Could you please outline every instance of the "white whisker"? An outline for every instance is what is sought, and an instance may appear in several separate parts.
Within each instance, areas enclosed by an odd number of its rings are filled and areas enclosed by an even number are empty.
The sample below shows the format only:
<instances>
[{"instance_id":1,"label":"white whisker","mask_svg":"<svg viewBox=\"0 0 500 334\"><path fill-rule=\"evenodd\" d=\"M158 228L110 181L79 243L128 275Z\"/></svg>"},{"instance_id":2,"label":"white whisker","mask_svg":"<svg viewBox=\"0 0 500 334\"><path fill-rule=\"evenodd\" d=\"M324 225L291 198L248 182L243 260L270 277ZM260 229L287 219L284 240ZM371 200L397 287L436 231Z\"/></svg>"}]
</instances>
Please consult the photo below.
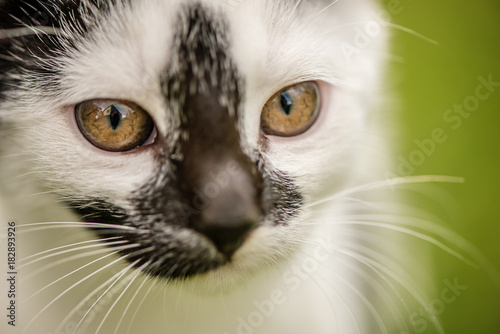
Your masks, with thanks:
<instances>
[{"instance_id":1,"label":"white whisker","mask_svg":"<svg viewBox=\"0 0 500 334\"><path fill-rule=\"evenodd\" d=\"M21 233L29 233L47 230L57 228L67 228L69 227L82 228L82 227L95 228L125 230L133 231L137 233L138 229L134 227L121 225L103 223L83 222L44 222L42 223L36 223L19 225L18 227ZM6 227L2 227L2 229L6 229ZM26 227L31 227L27 230Z\"/></svg>"},{"instance_id":2,"label":"white whisker","mask_svg":"<svg viewBox=\"0 0 500 334\"><path fill-rule=\"evenodd\" d=\"M30 27L26 27L0 30L0 40L7 39L30 36L33 35L57 35L61 33L60 29L54 27L44 26L34 26Z\"/></svg>"},{"instance_id":3,"label":"white whisker","mask_svg":"<svg viewBox=\"0 0 500 334\"><path fill-rule=\"evenodd\" d=\"M19 266L19 270L26 267L43 260L69 253L75 252L79 252L84 250L97 248L104 247L105 245L101 243L96 244L84 246L72 248L73 249L67 249L43 256L30 261ZM123 240L117 240L119 241L109 242L106 245L111 247L123 244L125 244L129 241Z\"/></svg>"},{"instance_id":4,"label":"white whisker","mask_svg":"<svg viewBox=\"0 0 500 334\"><path fill-rule=\"evenodd\" d=\"M323 288L313 275L311 275L310 278L315 284L317 288L321 291L323 295L327 300L332 312L332 318L337 318L337 317L334 304L330 296ZM358 319L356 317L352 309L346 302L344 298L339 295L337 291L333 291L341 301L348 311L354 321L358 334L362 334L361 330L359 327ZM336 332L339 333L338 324L336 321ZM318 274L314 274L320 279L323 279ZM334 289L329 285L330 288Z\"/></svg>"},{"instance_id":5,"label":"white whisker","mask_svg":"<svg viewBox=\"0 0 500 334\"><path fill-rule=\"evenodd\" d=\"M391 214L359 214L357 215L352 215L336 217L335 221L331 221L327 222L341 225L357 225L379 227L404 233L426 241L435 245L475 269L483 269L495 283L500 288L500 272L476 247L464 238L449 229L439 225L422 219ZM418 230L427 232L444 239L452 245L468 255L472 260L468 259L462 254L445 245L434 237L418 232ZM322 223L324 221L317 221Z\"/></svg>"},{"instance_id":6,"label":"white whisker","mask_svg":"<svg viewBox=\"0 0 500 334\"><path fill-rule=\"evenodd\" d=\"M336 277L340 281L348 287L350 291L352 291L367 308L374 318L377 325L381 330L385 334L389 334L389 333L380 315L374 306L372 302L357 288L346 279L341 276L337 274L333 271L332 275ZM325 277L322 279L326 281ZM318 277L322 277L319 275L318 273Z\"/></svg>"},{"instance_id":7,"label":"white whisker","mask_svg":"<svg viewBox=\"0 0 500 334\"><path fill-rule=\"evenodd\" d=\"M127 285L109 308L105 315L104 316L94 334L98 334L112 311L116 305L126 292L138 276L147 265L149 265L149 261L143 265L135 270L135 275L133 272L130 276L134 275L133 276ZM137 260L134 264L138 263L141 260Z\"/></svg>"},{"instance_id":8,"label":"white whisker","mask_svg":"<svg viewBox=\"0 0 500 334\"><path fill-rule=\"evenodd\" d=\"M45 290L51 286L70 276L75 273L95 263L111 256L118 253L120 251L116 251L105 255L86 264L78 268L63 276L49 284L44 287L24 300L23 303L29 300Z\"/></svg>"},{"instance_id":9,"label":"white whisker","mask_svg":"<svg viewBox=\"0 0 500 334\"><path fill-rule=\"evenodd\" d=\"M419 232L413 230L405 227L397 226L387 223L367 221L360 221L350 220L348 221L336 222L336 224L343 224L351 226L356 225L374 227L378 227L390 230L401 232L405 234L410 235L418 239L426 241L438 247L444 251L450 254L459 259L470 266L474 268L478 268L478 265L466 258L461 254L449 247L444 244L440 241L435 238Z\"/></svg>"},{"instance_id":10,"label":"white whisker","mask_svg":"<svg viewBox=\"0 0 500 334\"><path fill-rule=\"evenodd\" d=\"M136 261L130 264L119 272L119 276L115 279L114 280L111 285L108 286L108 287L96 300L89 308L75 327L75 328L73 332L74 334L78 329L84 320L101 299L105 296L126 273L137 264L140 260L136 260Z\"/></svg>"},{"instance_id":11,"label":"white whisker","mask_svg":"<svg viewBox=\"0 0 500 334\"><path fill-rule=\"evenodd\" d=\"M341 198L353 194L381 188L389 188L393 187L397 185L419 183L437 182L440 183L463 183L465 178L458 177L430 175L425 176L417 176L399 177L385 180L377 181L358 186L341 191L332 196L316 201L304 206L304 208L309 208L315 206Z\"/></svg>"},{"instance_id":12,"label":"white whisker","mask_svg":"<svg viewBox=\"0 0 500 334\"><path fill-rule=\"evenodd\" d=\"M114 334L118 334L119 330L120 327L128 311L132 305L134 301L145 284L149 279L148 275L144 275L144 277L141 283L133 295L130 299L121 316L115 329ZM132 320L131 324L134 321Z\"/></svg>"},{"instance_id":13,"label":"white whisker","mask_svg":"<svg viewBox=\"0 0 500 334\"><path fill-rule=\"evenodd\" d=\"M39 316L67 293L77 286L89 279L91 277L117 263L127 257L123 256L104 266L98 269L92 273L86 276L69 287L62 292L44 307L29 321L25 328L26 328L30 327Z\"/></svg>"},{"instance_id":14,"label":"white whisker","mask_svg":"<svg viewBox=\"0 0 500 334\"><path fill-rule=\"evenodd\" d=\"M127 330L127 334L129 334L137 316L142 306L153 288L156 285L155 282L153 282L148 289L141 299L137 307L132 316Z\"/></svg>"},{"instance_id":15,"label":"white whisker","mask_svg":"<svg viewBox=\"0 0 500 334\"><path fill-rule=\"evenodd\" d=\"M414 36L427 42L432 44L439 45L439 42L436 41L419 33L414 30L397 24L391 23L387 23L388 26L395 29L402 31Z\"/></svg>"},{"instance_id":16,"label":"white whisker","mask_svg":"<svg viewBox=\"0 0 500 334\"><path fill-rule=\"evenodd\" d=\"M301 4L302 0L296 0L296 2L290 14L288 19L292 18L296 11L299 5Z\"/></svg>"},{"instance_id":17,"label":"white whisker","mask_svg":"<svg viewBox=\"0 0 500 334\"><path fill-rule=\"evenodd\" d=\"M320 274L315 273L315 276L323 281L327 286L337 297L346 308L347 311L354 321L354 324L356 328L357 333L363 334L359 325L359 321L351 307L347 302L343 296L341 296L339 292L332 286L331 282L329 282L324 278L319 275ZM311 278L316 285L325 295L329 302L333 312L333 317L335 317L335 311L333 303L328 295L321 286L319 282L315 278L313 275ZM337 333L339 333L338 324L336 324L337 328Z\"/></svg>"},{"instance_id":18,"label":"white whisker","mask_svg":"<svg viewBox=\"0 0 500 334\"><path fill-rule=\"evenodd\" d=\"M60 326L56 329L56 332L60 332L62 326L67 323L70 318L88 301L100 291L110 284L113 281L121 274L125 271L126 273L126 268L124 268L110 277L110 278L105 281L97 287L78 303L65 317L61 322ZM126 258L126 256L124 256L119 259L118 260ZM80 324L81 326L81 321Z\"/></svg>"},{"instance_id":19,"label":"white whisker","mask_svg":"<svg viewBox=\"0 0 500 334\"><path fill-rule=\"evenodd\" d=\"M339 1L340 0L333 0L330 4L326 6L313 16L310 20L311 21L313 20L323 13L328 9L333 6L333 5Z\"/></svg>"},{"instance_id":20,"label":"white whisker","mask_svg":"<svg viewBox=\"0 0 500 334\"><path fill-rule=\"evenodd\" d=\"M34 254L31 255L24 258L20 259L18 263L21 263L26 261L32 258L48 253L63 249L86 244L91 243L96 243L105 242L113 240L119 239L119 237L111 237L109 238L97 240L88 240L63 246L57 247L50 249Z\"/></svg>"},{"instance_id":21,"label":"white whisker","mask_svg":"<svg viewBox=\"0 0 500 334\"><path fill-rule=\"evenodd\" d=\"M105 253L109 253L110 249L106 248L102 248L95 251L89 251L64 258L60 260L56 261L52 261L49 263L44 265L40 268L36 270L30 270L29 274L22 277L23 281L29 281L34 277L38 277L39 274L45 272L49 271L51 269L64 264L70 263L74 261L79 259L92 257L98 255ZM122 246L122 250L125 250L129 248L128 246Z\"/></svg>"},{"instance_id":22,"label":"white whisker","mask_svg":"<svg viewBox=\"0 0 500 334\"><path fill-rule=\"evenodd\" d=\"M375 259L369 258L360 254L359 251L349 250L351 251L343 250L337 250L340 252L351 257L356 260L362 263L376 272L380 278L382 278L391 288L406 309L408 315L411 315L407 305L395 287L387 280L387 276L393 280L406 290L421 306L425 307L427 301L417 290L413 288L413 284L410 284L410 278L401 279L398 274L397 274L387 266L381 263L391 263L379 253L371 249L358 245L356 245L357 250L363 250L371 254L375 254L380 257L382 257L382 261L376 261ZM444 330L439 322L433 315L429 314L429 317L432 318L432 322L439 334L444 334Z\"/></svg>"}]
</instances>

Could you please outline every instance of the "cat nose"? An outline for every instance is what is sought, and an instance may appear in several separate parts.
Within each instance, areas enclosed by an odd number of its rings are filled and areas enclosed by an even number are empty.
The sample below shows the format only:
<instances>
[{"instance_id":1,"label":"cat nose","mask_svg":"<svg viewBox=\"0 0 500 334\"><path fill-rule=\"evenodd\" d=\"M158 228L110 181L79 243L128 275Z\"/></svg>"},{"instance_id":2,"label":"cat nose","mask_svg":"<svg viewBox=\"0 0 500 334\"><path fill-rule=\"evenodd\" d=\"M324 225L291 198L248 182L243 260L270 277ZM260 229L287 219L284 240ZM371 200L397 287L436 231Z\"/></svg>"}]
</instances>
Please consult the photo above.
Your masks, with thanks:
<instances>
[{"instance_id":1,"label":"cat nose","mask_svg":"<svg viewBox=\"0 0 500 334\"><path fill-rule=\"evenodd\" d=\"M215 221L206 221L197 228L198 231L206 236L212 241L219 251L224 254L225 254L229 259L238 248L244 243L245 239L257 224L257 220L245 219L235 220L229 222Z\"/></svg>"},{"instance_id":2,"label":"cat nose","mask_svg":"<svg viewBox=\"0 0 500 334\"><path fill-rule=\"evenodd\" d=\"M209 173L204 183L202 183L200 196L204 196L205 201L198 216L192 218L192 228L206 236L212 241L219 251L229 257L242 245L249 234L257 225L261 216L260 197L257 185L254 178L247 169L239 168L241 169L231 172Z\"/></svg>"}]
</instances>

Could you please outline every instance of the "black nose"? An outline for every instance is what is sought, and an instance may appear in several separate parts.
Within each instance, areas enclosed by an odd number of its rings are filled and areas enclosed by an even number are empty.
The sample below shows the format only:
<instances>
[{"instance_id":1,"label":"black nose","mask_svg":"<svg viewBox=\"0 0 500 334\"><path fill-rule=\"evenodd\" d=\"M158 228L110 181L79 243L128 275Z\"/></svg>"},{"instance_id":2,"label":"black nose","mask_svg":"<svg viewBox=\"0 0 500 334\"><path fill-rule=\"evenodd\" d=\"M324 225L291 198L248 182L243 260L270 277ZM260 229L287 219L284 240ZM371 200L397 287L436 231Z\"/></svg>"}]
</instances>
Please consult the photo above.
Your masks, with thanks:
<instances>
[{"instance_id":1,"label":"black nose","mask_svg":"<svg viewBox=\"0 0 500 334\"><path fill-rule=\"evenodd\" d=\"M251 232L258 222L250 220L239 220L241 221L221 222L202 222L196 229L212 240L219 251L229 257L242 245L249 232Z\"/></svg>"}]
</instances>

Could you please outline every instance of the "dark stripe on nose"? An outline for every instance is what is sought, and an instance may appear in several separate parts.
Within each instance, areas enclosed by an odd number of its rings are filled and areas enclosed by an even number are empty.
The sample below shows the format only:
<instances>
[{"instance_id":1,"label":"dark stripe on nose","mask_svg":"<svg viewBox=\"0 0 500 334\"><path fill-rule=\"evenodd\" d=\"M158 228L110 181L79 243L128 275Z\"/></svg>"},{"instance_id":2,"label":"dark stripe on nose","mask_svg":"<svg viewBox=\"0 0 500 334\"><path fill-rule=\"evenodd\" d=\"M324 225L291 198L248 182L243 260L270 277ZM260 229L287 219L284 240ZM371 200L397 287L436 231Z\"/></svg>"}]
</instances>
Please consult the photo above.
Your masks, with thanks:
<instances>
[{"instance_id":1,"label":"dark stripe on nose","mask_svg":"<svg viewBox=\"0 0 500 334\"><path fill-rule=\"evenodd\" d=\"M241 245L247 235L258 223L261 213L261 192L262 180L255 165L241 150L238 128L238 110L241 98L240 93L241 82L239 82L235 68L228 54L224 25L220 23L222 19L212 20L200 5L187 9L187 13L182 20L182 33L177 40L179 58L175 67L175 72L169 74L165 89L169 103L174 106L177 102L181 121L182 138L179 144L179 151L181 158L174 162L177 168L178 185L188 204L197 208L199 213L190 217L190 227L210 238L221 252L229 256Z\"/></svg>"}]
</instances>

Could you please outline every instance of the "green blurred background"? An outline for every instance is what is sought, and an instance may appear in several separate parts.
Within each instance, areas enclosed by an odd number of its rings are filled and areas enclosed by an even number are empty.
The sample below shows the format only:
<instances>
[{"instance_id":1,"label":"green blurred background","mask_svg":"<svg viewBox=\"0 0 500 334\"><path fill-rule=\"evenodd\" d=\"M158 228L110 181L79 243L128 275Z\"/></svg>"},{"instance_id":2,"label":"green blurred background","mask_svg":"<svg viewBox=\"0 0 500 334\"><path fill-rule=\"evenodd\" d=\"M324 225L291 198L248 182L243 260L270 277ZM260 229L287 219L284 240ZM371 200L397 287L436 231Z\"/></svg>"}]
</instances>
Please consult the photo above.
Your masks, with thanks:
<instances>
[{"instance_id":1,"label":"green blurred background","mask_svg":"<svg viewBox=\"0 0 500 334\"><path fill-rule=\"evenodd\" d=\"M395 94L399 100L398 110L402 131L402 139L398 144L394 164L398 155L406 157L418 147L413 141L430 137L432 130L436 128L444 129L448 138L446 142L437 145L436 150L422 165L416 168L415 175L444 175L463 176L466 183L458 185L445 185L444 189L453 197L455 204L447 222L448 226L468 239L492 262L496 269L500 268L500 87L486 100L454 131L443 119L443 113L457 103L462 104L465 98L475 93L479 75L487 78L491 74L494 81L500 82L500 0L465 1L461 0L400 0L402 9L400 13L392 16L391 22L413 30L440 43L436 45L396 29L391 29L393 35L390 68ZM457 280L468 288L452 303L448 304L440 316L447 334L500 334L500 290L483 270L476 270L441 252L436 252L434 258L440 279ZM388 7L393 1L382 1Z\"/></svg>"}]
</instances>

